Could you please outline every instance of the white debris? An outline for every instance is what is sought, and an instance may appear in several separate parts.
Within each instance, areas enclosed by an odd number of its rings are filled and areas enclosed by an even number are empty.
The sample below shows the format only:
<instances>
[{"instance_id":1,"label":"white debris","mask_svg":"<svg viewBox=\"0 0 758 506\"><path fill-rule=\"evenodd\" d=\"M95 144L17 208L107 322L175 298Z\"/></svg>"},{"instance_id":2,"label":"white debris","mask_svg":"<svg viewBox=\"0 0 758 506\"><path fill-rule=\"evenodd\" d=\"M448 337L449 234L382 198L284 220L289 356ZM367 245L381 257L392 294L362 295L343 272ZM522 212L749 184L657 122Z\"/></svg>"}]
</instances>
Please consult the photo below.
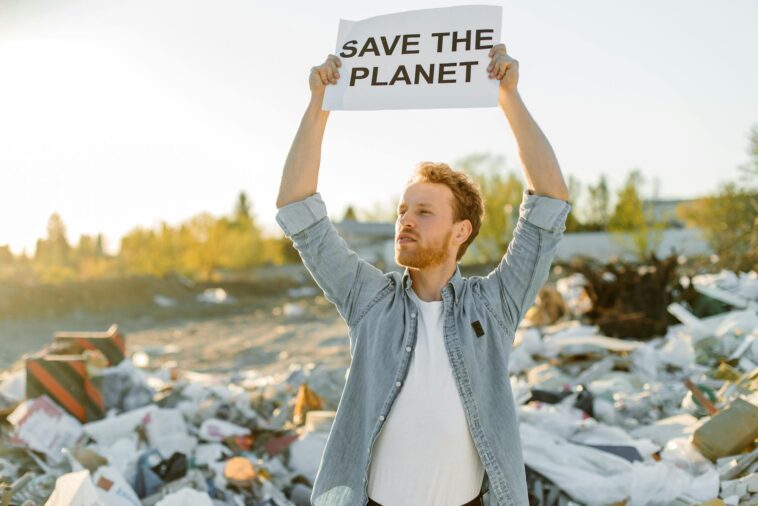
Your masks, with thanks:
<instances>
[{"instance_id":1,"label":"white debris","mask_svg":"<svg viewBox=\"0 0 758 506\"><path fill-rule=\"evenodd\" d=\"M197 295L197 301L199 302L215 304L231 304L236 303L236 299L228 295L226 291L222 288L209 288Z\"/></svg>"},{"instance_id":2,"label":"white debris","mask_svg":"<svg viewBox=\"0 0 758 506\"><path fill-rule=\"evenodd\" d=\"M60 450L74 446L82 434L82 425L47 396L43 395L37 398L25 401L16 408L6 419L16 428L11 435L10 441L12 445L25 447L45 454L53 464L62 462L65 458Z\"/></svg>"}]
</instances>

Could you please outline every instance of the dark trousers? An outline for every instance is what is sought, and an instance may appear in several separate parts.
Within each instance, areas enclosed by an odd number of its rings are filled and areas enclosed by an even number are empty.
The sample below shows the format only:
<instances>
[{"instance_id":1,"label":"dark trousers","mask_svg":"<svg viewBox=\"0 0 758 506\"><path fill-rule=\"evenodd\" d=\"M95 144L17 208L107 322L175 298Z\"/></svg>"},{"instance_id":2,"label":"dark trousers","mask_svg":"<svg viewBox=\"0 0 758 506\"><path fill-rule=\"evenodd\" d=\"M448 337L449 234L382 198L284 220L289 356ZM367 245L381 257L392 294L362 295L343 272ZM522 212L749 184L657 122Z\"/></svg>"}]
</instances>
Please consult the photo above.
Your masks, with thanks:
<instances>
[{"instance_id":1,"label":"dark trousers","mask_svg":"<svg viewBox=\"0 0 758 506\"><path fill-rule=\"evenodd\" d=\"M461 506L483 506L482 496L481 492L478 496ZM369 497L368 501L367 506L382 506L381 504L373 500Z\"/></svg>"}]
</instances>

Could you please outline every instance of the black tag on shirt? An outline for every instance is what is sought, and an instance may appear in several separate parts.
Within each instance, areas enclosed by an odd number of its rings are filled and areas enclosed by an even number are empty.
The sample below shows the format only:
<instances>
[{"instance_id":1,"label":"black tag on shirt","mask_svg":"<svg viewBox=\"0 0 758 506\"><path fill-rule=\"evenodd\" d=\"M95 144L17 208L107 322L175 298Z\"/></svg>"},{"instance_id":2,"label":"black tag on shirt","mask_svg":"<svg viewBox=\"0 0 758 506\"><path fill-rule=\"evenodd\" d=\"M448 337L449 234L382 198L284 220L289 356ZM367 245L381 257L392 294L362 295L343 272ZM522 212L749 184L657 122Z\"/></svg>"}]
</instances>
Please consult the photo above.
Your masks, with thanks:
<instances>
[{"instance_id":1,"label":"black tag on shirt","mask_svg":"<svg viewBox=\"0 0 758 506\"><path fill-rule=\"evenodd\" d=\"M481 337L484 335L484 331L479 321L477 320L472 323L472 326L477 336L477 337Z\"/></svg>"}]
</instances>

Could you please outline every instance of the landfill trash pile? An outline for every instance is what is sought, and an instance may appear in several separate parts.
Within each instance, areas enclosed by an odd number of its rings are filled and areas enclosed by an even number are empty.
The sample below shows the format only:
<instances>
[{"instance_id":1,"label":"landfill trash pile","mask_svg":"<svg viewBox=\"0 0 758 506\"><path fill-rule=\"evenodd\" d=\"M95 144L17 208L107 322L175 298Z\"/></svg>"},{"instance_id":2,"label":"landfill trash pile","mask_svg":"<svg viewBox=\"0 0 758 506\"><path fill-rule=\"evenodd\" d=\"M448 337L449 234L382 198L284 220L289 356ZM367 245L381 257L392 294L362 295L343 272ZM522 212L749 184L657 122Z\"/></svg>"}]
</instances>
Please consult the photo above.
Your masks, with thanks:
<instances>
[{"instance_id":1,"label":"landfill trash pile","mask_svg":"<svg viewBox=\"0 0 758 506\"><path fill-rule=\"evenodd\" d=\"M166 368L151 370L136 367L133 360L122 355L124 339L115 325L105 333L57 333L53 345L25 359L25 367L4 374L0 388L0 408L7 423L3 425L0 448L0 480L11 504L85 505L293 505L309 505L311 488L345 380L345 369L329 369L313 363L291 366L285 374L261 377L253 370L227 374L210 374Z\"/></svg>"},{"instance_id":2,"label":"landfill trash pile","mask_svg":"<svg viewBox=\"0 0 758 506\"><path fill-rule=\"evenodd\" d=\"M47 347L0 376L0 476L1 496L7 504L66 506L89 505L256 505L277 506L310 504L311 489L348 371L314 363L296 364L278 374L262 376L254 369L223 373L183 371L179 365L150 368L138 351L127 355L126 339L115 325L103 333L59 332ZM619 339L606 335L586 316L596 309L597 300L589 293L591 284L580 272L559 279L555 287L545 287L517 332L509 359L510 383L518 411L529 492L534 505L643 505L758 504L758 314L758 277L754 274L724 273L693 277L692 288L733 308L717 315L699 319L685 304L670 302L665 311L681 323L668 326L662 336ZM285 310L300 315L302 304Z\"/></svg>"}]
</instances>

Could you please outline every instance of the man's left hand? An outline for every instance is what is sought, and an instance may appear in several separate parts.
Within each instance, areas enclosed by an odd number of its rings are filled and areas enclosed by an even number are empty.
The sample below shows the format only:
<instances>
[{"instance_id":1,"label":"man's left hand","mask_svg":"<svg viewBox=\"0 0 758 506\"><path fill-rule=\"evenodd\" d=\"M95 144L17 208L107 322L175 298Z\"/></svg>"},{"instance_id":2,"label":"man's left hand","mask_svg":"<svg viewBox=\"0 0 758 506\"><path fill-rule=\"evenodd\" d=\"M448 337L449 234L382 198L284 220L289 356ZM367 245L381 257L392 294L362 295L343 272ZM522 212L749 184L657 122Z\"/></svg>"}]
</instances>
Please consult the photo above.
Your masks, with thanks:
<instances>
[{"instance_id":1,"label":"man's left hand","mask_svg":"<svg viewBox=\"0 0 758 506\"><path fill-rule=\"evenodd\" d=\"M487 69L490 78L497 78L500 82L501 91L515 91L517 86L519 72L518 61L510 57L506 52L506 44L500 43L491 48L488 56L492 59Z\"/></svg>"}]
</instances>

